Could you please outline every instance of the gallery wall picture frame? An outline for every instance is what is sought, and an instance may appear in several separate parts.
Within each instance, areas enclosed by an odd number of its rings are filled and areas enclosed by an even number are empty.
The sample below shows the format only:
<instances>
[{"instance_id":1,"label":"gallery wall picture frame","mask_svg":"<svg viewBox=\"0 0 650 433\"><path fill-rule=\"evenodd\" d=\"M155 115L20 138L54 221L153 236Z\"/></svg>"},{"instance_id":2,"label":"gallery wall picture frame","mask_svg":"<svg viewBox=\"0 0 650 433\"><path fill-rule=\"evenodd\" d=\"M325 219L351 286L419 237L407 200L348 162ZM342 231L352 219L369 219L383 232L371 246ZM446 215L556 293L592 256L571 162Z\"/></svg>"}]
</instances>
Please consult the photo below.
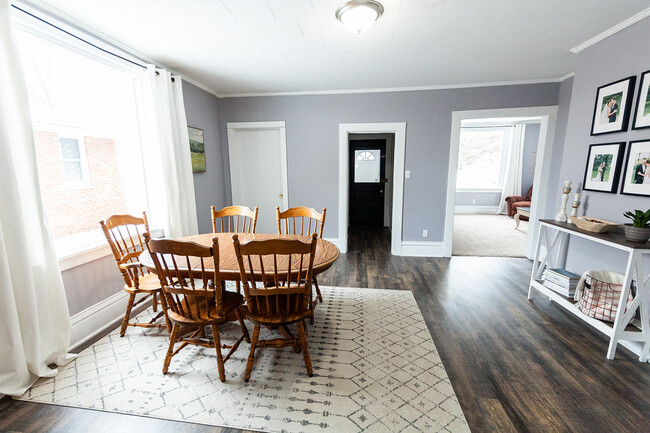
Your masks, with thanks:
<instances>
[{"instance_id":1,"label":"gallery wall picture frame","mask_svg":"<svg viewBox=\"0 0 650 433\"><path fill-rule=\"evenodd\" d=\"M649 70L642 73L639 87L636 107L634 113L634 119L632 125L632 129L639 129L650 128L650 70Z\"/></svg>"},{"instance_id":2,"label":"gallery wall picture frame","mask_svg":"<svg viewBox=\"0 0 650 433\"><path fill-rule=\"evenodd\" d=\"M634 88L636 80L636 76L631 76L621 80L599 87L597 91L592 122L591 136L626 131L628 127L629 120Z\"/></svg>"},{"instance_id":3,"label":"gallery wall picture frame","mask_svg":"<svg viewBox=\"0 0 650 433\"><path fill-rule=\"evenodd\" d=\"M638 140L629 142L629 148L625 162L623 176L621 184L621 194L640 196L650 196L650 140Z\"/></svg>"},{"instance_id":4,"label":"gallery wall picture frame","mask_svg":"<svg viewBox=\"0 0 650 433\"><path fill-rule=\"evenodd\" d=\"M620 174L624 156L625 146L625 142L617 142L613 143L593 144L589 146L582 190L595 191L609 193L616 193L618 188Z\"/></svg>"},{"instance_id":5,"label":"gallery wall picture frame","mask_svg":"<svg viewBox=\"0 0 650 433\"><path fill-rule=\"evenodd\" d=\"M202 129L188 126L188 131L190 151L191 152L192 168L193 173L197 173L206 172L205 148L204 137L204 132Z\"/></svg>"}]
</instances>

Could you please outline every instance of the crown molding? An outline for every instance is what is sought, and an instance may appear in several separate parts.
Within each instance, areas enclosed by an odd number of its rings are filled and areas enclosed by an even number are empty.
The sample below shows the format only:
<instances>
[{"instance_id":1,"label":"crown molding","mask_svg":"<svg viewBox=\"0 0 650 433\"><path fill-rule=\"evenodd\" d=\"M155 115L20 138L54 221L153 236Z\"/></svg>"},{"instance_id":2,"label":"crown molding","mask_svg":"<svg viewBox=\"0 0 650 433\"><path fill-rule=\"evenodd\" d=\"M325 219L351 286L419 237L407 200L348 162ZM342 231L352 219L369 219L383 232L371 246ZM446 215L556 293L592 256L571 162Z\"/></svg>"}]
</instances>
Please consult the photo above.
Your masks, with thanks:
<instances>
[{"instance_id":1,"label":"crown molding","mask_svg":"<svg viewBox=\"0 0 650 433\"><path fill-rule=\"evenodd\" d=\"M220 98L250 97L271 96L296 96L319 95L346 94L373 93L401 92L456 89L486 87L538 84L560 82L561 78L548 78L544 79L519 80L509 81L491 82L441 85L402 87L376 88L354 89L323 90L285 92L269 92L231 93L219 94Z\"/></svg>"},{"instance_id":2,"label":"crown molding","mask_svg":"<svg viewBox=\"0 0 650 433\"><path fill-rule=\"evenodd\" d=\"M650 15L650 7L644 10L618 24L603 32L575 47L570 49L570 52L576 54L597 43L609 37L642 20Z\"/></svg>"}]
</instances>

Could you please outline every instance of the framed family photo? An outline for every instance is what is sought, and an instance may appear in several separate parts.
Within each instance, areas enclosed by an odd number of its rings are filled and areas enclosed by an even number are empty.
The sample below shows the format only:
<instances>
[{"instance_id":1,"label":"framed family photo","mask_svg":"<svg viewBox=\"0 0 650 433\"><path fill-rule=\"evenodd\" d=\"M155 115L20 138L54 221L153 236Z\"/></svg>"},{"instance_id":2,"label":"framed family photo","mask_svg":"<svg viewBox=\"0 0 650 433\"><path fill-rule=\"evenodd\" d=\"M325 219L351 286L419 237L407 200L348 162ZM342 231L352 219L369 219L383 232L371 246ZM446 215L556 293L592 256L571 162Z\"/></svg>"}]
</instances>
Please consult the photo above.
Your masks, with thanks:
<instances>
[{"instance_id":1,"label":"framed family photo","mask_svg":"<svg viewBox=\"0 0 650 433\"><path fill-rule=\"evenodd\" d=\"M188 126L188 132L190 149L191 153L192 169L193 173L206 172L205 148L204 141L204 131L201 129Z\"/></svg>"},{"instance_id":2,"label":"framed family photo","mask_svg":"<svg viewBox=\"0 0 650 433\"><path fill-rule=\"evenodd\" d=\"M634 113L634 119L632 129L637 129L650 128L650 94L649 90L650 86L650 71L647 71L642 74L639 89L636 109Z\"/></svg>"},{"instance_id":3,"label":"framed family photo","mask_svg":"<svg viewBox=\"0 0 650 433\"><path fill-rule=\"evenodd\" d=\"M632 76L622 80L599 87L597 92L592 123L592 128L591 135L595 135L618 132L627 130L630 114L633 93L636 77Z\"/></svg>"},{"instance_id":4,"label":"framed family photo","mask_svg":"<svg viewBox=\"0 0 650 433\"><path fill-rule=\"evenodd\" d=\"M618 186L621 168L624 155L625 143L621 142L615 143L596 144L590 145L587 160L583 185L583 190L597 191L609 193L616 193Z\"/></svg>"},{"instance_id":5,"label":"framed family photo","mask_svg":"<svg viewBox=\"0 0 650 433\"><path fill-rule=\"evenodd\" d=\"M621 190L621 194L646 196L650 196L650 140L644 140L640 141L634 141L630 142L629 149L626 161Z\"/></svg>"}]
</instances>

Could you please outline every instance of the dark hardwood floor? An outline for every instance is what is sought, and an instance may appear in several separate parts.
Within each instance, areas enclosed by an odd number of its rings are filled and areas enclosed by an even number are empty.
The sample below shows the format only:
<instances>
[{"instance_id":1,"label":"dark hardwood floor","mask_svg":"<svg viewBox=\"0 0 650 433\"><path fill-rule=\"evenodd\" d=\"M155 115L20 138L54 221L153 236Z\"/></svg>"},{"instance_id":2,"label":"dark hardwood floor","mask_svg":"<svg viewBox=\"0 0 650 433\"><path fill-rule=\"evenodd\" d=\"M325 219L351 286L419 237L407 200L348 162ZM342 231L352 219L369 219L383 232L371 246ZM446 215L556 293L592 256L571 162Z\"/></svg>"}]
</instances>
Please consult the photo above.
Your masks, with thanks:
<instances>
[{"instance_id":1,"label":"dark hardwood floor","mask_svg":"<svg viewBox=\"0 0 650 433\"><path fill-rule=\"evenodd\" d=\"M319 285L412 290L437 347L469 424L473 432L650 432L650 365L639 363L636 357L620 346L614 361L606 360L607 342L603 336L538 294L529 302L526 298L531 262L527 259L462 257L445 259L395 257L390 255L390 238L387 231L359 231L350 235L350 251L339 259L332 269L319 277ZM33 432L74 432L78 431L107 432L230 432L235 430L95 411L16 401L7 398L0 400L0 431Z\"/></svg>"}]
</instances>

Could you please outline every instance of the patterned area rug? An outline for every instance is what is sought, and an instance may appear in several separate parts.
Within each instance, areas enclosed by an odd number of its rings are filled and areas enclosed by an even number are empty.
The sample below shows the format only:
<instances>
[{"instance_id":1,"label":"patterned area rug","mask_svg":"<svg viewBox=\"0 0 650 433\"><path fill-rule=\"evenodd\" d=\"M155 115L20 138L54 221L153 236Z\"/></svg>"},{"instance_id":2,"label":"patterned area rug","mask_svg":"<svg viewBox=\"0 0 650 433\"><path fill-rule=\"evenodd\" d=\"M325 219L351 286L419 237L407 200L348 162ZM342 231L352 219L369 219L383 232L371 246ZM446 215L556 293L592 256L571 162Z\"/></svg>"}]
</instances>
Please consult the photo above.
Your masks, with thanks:
<instances>
[{"instance_id":1,"label":"patterned area rug","mask_svg":"<svg viewBox=\"0 0 650 433\"><path fill-rule=\"evenodd\" d=\"M173 358L167 376L160 372L169 341L166 331L130 327L123 339L117 329L84 351L55 377L41 379L19 399L61 405L131 414L212 425L273 432L401 432L412 431L435 432L468 432L469 428L419 309L411 292L406 291L321 287L325 302L317 307L315 324L309 327L309 346L315 377L307 376L301 354L295 354L291 348L258 350L250 382L244 383L243 375L250 345L244 342L225 366L227 378L225 384L219 381L214 350L188 346ZM227 342L241 331L233 324L222 326L222 342ZM152 310L146 310L137 317L141 321L148 321Z\"/></svg>"}]
</instances>

